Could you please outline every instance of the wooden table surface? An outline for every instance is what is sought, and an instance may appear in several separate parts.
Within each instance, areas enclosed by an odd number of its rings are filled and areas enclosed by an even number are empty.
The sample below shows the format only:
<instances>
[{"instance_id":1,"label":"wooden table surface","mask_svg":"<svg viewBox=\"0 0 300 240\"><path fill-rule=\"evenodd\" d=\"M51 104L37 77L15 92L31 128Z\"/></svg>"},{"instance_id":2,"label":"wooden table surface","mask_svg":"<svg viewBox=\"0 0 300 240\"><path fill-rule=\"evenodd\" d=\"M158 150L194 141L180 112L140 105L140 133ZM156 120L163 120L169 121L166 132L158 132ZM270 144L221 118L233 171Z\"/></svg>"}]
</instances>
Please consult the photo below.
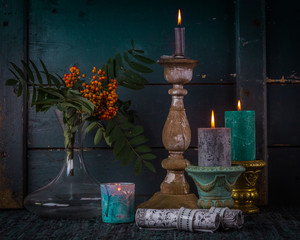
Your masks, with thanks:
<instances>
[{"instance_id":1,"label":"wooden table surface","mask_svg":"<svg viewBox=\"0 0 300 240\"><path fill-rule=\"evenodd\" d=\"M173 239L244 239L262 239L266 240L273 239L300 239L300 206L286 207L268 207L261 208L261 213L254 215L246 215L244 227L239 230L231 230L227 231L219 230L214 233L193 233L173 230L163 231L155 231L140 229L133 223L127 224L106 224L101 221L101 217L87 220L47 219L37 217L25 210L0 210L0 239L65 239L116 239L120 240L135 239L147 240L152 239L158 240Z\"/></svg>"}]
</instances>

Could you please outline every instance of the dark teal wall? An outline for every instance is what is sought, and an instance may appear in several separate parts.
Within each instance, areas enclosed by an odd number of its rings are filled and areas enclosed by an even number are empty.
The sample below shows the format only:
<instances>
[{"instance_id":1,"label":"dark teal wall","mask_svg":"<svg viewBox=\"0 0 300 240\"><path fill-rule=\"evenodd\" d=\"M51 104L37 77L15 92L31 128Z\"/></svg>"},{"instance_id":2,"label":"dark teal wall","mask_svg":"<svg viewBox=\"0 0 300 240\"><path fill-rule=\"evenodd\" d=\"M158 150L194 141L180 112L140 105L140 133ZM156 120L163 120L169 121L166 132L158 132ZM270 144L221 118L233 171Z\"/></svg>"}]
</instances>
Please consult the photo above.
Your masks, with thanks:
<instances>
[{"instance_id":1,"label":"dark teal wall","mask_svg":"<svg viewBox=\"0 0 300 240\"><path fill-rule=\"evenodd\" d=\"M1 1L0 44L2 69L0 69L1 87L9 74L6 69L10 61L29 58L36 61L41 58L51 70L63 75L72 64L78 64L83 72L89 73L93 66L101 66L110 56L129 47L130 39L134 39L137 46L146 50L147 56L157 60L162 55L171 55L174 51L174 28L177 23L177 9L182 8L183 24L186 29L186 57L199 60L199 66L195 68L193 80L186 88L189 92L185 99L185 105L192 132L192 142L186 156L193 164L197 164L197 127L209 127L210 110L214 108L218 127L224 126L224 111L235 109L237 88L236 75L236 40L240 41L236 34L236 9L234 0L188 1L151 1L147 3L140 1L48 1L44 0L26 1ZM299 188L299 157L300 153L299 102L299 64L297 58L299 51L299 13L299 3L295 1L269 0L247 1L250 7L249 11L266 4L266 10L258 13L263 20L266 14L265 22L259 22L251 13L241 27L248 38L240 46L246 50L243 54L243 61L249 59L248 73L256 60L257 52L256 43L267 48L266 59L260 58L266 66L267 81L260 79L263 84L267 84L267 122L268 138L270 203L290 201L283 196L277 196L278 186L289 195L293 194L295 187ZM15 161L10 160L13 155L0 158L9 178L17 180L10 187L18 197L27 187L30 192L48 183L58 172L63 159L63 136L53 111L43 114L37 114L23 105L25 116L21 115L22 103L21 99L15 100L10 88L1 88L1 118L6 124L1 130L9 140L2 140L6 143L1 146L1 151L5 153L9 144L11 153L18 149L12 142L16 142L19 147L24 136L26 146ZM163 68L157 64L153 66L154 72L148 76L150 84L140 91L121 89L118 94L124 99L132 99L132 104L141 116L141 122L158 158L154 163L158 171L156 175L145 169L139 177L134 176L132 166L124 167L118 162L114 161L111 151L102 143L95 147L91 138L87 139L85 154L89 170L100 182L117 181L134 181L137 186L137 194L148 196L159 190L159 185L166 174L159 164L167 155L161 141L161 133L170 105L170 97L167 93L169 87L163 78ZM12 122L13 128L19 130L21 135L17 140L16 133L10 134L8 122ZM8 116L9 109L3 110L6 101L17 108ZM266 26L258 35L248 33L255 26L259 28ZM260 106L263 102L258 97L253 106ZM288 81L278 82L282 75ZM245 12L248 5L243 5L241 9ZM255 48L256 53L251 54L251 47ZM192 191L197 191L191 181ZM299 202L299 197L291 199ZM22 169L23 159L26 160Z\"/></svg>"}]
</instances>

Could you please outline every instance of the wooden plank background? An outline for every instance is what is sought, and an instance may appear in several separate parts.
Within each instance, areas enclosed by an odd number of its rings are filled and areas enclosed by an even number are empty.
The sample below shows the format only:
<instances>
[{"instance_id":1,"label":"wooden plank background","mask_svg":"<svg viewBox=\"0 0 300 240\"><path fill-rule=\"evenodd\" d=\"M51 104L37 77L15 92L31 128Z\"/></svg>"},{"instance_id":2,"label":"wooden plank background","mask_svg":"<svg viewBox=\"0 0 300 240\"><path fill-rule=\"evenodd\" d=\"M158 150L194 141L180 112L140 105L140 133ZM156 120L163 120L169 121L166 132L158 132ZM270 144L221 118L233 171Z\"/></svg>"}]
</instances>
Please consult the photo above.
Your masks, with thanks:
<instances>
[{"instance_id":1,"label":"wooden plank background","mask_svg":"<svg viewBox=\"0 0 300 240\"><path fill-rule=\"evenodd\" d=\"M189 92L184 101L192 132L192 143L185 155L193 164L197 164L197 127L209 127L211 109L215 110L217 128L224 125L224 111L234 110L243 84L254 86L251 90L254 96L260 95L249 100L244 96L247 108L256 110L258 155L266 161L269 150L268 175L270 203L289 201L284 195L277 195L278 187L283 188L287 195L292 195L295 186L299 186L299 165L300 129L297 123L299 116L299 69L296 52L297 44L296 14L288 14L300 5L295 1L243 1L242 13L249 11L245 21L236 17L237 10L234 0L190 1L152 1L148 4L137 1L45 1L39 0L26 2L15 0L1 3L1 40L0 44L1 56L0 78L2 87L9 75L7 68L9 61L16 62L27 56L34 61L43 60L51 71L63 75L72 64L78 64L82 72L89 73L94 65L101 66L111 55L130 47L130 39L134 39L137 46L146 50L146 55L156 60L162 55L171 55L174 51L174 28L177 22L177 9L182 8L183 24L186 28L186 57L199 60L200 64L195 68L193 80L186 88ZM3 176L16 184L8 186L19 198L19 204L13 207L20 207L25 184L25 193L33 191L49 182L57 175L63 160L63 136L53 111L43 114L36 114L31 108L22 115L22 101L11 94L11 89L1 87L1 139L5 139L1 145L1 152L6 152L6 145L11 149L10 161L6 161L1 156L1 166L5 162L8 167L0 175L3 184ZM114 160L111 152L104 143L94 146L90 136L85 141L85 156L89 170L100 182L119 181L134 181L137 186L137 194L145 199L158 190L165 173L160 164L167 154L162 145L161 132L167 115L171 100L167 92L170 87L163 78L163 68L157 64L153 66L154 72L148 76L150 83L145 89L138 91L123 89L119 91L120 99L131 99L133 108L137 110L141 118L141 122L158 158L154 163L158 172L154 174L144 169L141 175L134 177L132 166L122 167L120 163ZM242 42L238 43L238 34L246 36L248 40L256 40L246 45ZM267 189L267 182L262 181L259 189ZM0 198L0 207L11 207ZM13 9L16 14L11 17L5 10ZM188 176L192 191L196 193L196 188ZM280 177L288 172L291 174L285 179ZM236 25L239 20L240 32L236 31ZM242 60L242 65L237 65L237 59ZM10 142L16 141L18 148ZM266 203L265 196L260 203Z\"/></svg>"}]
</instances>

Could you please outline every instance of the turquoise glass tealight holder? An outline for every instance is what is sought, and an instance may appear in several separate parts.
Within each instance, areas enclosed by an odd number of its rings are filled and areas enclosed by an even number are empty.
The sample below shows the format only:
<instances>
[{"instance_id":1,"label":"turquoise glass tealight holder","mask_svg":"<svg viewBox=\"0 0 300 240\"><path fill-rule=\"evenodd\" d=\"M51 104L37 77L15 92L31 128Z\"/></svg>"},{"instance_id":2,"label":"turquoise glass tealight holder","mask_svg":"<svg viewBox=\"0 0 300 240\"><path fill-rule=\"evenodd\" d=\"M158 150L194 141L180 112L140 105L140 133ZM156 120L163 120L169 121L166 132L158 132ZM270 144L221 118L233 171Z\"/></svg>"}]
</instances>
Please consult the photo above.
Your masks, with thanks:
<instances>
[{"instance_id":1,"label":"turquoise glass tealight holder","mask_svg":"<svg viewBox=\"0 0 300 240\"><path fill-rule=\"evenodd\" d=\"M191 165L184 169L190 177L191 176L195 183L199 194L199 199L197 204L199 208L206 209L213 207L227 207L232 208L234 205L234 201L232 197L232 192L234 185L238 178L245 170L245 168L241 166L237 166L223 167L222 166L216 167L207 167L195 166Z\"/></svg>"},{"instance_id":2,"label":"turquoise glass tealight holder","mask_svg":"<svg viewBox=\"0 0 300 240\"><path fill-rule=\"evenodd\" d=\"M134 205L135 183L128 183L122 182L120 183L105 183L100 185L101 191L102 213L102 218L103 222L108 223L126 223L134 221Z\"/></svg>"}]
</instances>

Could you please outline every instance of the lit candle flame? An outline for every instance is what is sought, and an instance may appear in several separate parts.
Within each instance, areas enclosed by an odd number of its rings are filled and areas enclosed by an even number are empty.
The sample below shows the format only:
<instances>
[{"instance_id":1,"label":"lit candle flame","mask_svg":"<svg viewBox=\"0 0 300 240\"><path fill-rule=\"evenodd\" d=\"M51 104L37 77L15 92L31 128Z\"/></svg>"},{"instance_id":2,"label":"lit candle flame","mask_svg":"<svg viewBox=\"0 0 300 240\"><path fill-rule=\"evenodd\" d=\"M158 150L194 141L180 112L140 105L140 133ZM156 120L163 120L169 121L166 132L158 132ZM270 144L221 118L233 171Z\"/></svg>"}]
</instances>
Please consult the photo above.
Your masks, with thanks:
<instances>
[{"instance_id":1,"label":"lit candle flame","mask_svg":"<svg viewBox=\"0 0 300 240\"><path fill-rule=\"evenodd\" d=\"M116 189L119 191L121 191L121 187L120 186Z\"/></svg>"},{"instance_id":2,"label":"lit candle flame","mask_svg":"<svg viewBox=\"0 0 300 240\"><path fill-rule=\"evenodd\" d=\"M241 102L242 101L238 100L237 109L239 111L241 111Z\"/></svg>"},{"instance_id":3,"label":"lit candle flame","mask_svg":"<svg viewBox=\"0 0 300 240\"><path fill-rule=\"evenodd\" d=\"M178 26L181 26L181 12L179 8L178 13Z\"/></svg>"},{"instance_id":4,"label":"lit candle flame","mask_svg":"<svg viewBox=\"0 0 300 240\"><path fill-rule=\"evenodd\" d=\"M215 123L214 112L212 109L211 120L211 128L215 128Z\"/></svg>"}]
</instances>

